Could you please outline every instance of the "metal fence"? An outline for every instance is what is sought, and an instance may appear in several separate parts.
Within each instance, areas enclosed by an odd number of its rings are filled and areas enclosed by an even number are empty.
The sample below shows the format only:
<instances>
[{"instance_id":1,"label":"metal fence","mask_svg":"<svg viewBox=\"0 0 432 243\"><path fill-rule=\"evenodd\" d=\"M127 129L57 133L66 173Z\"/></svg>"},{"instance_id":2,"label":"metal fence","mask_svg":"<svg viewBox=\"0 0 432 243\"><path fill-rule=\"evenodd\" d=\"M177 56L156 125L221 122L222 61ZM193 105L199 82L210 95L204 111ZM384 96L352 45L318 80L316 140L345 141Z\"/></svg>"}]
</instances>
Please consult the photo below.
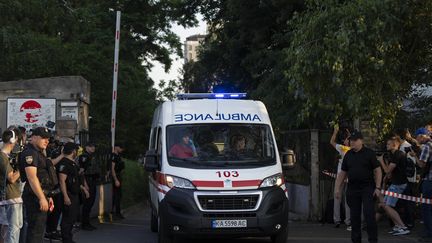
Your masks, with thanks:
<instances>
[{"instance_id":1,"label":"metal fence","mask_svg":"<svg viewBox=\"0 0 432 243\"><path fill-rule=\"evenodd\" d=\"M288 183L296 184L310 187L309 197L310 211L308 217L313 220L320 220L324 214L324 211L327 201L333 197L334 179L321 173L324 170L336 172L338 158L336 150L330 145L331 131L321 130L293 130L281 132L278 138L278 144L280 149L285 148L291 149L295 151L297 162L294 167L284 172L285 178Z\"/></svg>"}]
</instances>

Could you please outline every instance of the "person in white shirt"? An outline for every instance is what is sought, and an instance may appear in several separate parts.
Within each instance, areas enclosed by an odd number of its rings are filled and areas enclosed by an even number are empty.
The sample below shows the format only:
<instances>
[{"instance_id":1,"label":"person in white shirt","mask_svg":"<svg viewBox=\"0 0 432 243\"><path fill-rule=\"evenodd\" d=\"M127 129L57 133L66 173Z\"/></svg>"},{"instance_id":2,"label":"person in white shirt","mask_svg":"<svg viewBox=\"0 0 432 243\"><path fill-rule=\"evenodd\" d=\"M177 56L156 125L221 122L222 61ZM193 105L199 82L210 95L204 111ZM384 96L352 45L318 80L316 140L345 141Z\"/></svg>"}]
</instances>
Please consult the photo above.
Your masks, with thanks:
<instances>
[{"instance_id":1,"label":"person in white shirt","mask_svg":"<svg viewBox=\"0 0 432 243\"><path fill-rule=\"evenodd\" d=\"M330 143L338 152L340 157L338 162L337 173L339 174L341 170L342 162L345 155L350 149L349 142L349 132L346 133L343 142L343 144L338 144L336 141L337 135L339 131L339 126L335 124L333 134L331 138ZM340 227L341 221L340 213L341 199L338 199L334 198L334 212L333 217L335 225L336 228ZM346 201L346 197L344 197L343 202L345 206L345 223L347 226L347 230L349 231L351 230L350 211L349 207ZM346 188L346 185L343 187ZM343 190L345 193L345 189Z\"/></svg>"}]
</instances>

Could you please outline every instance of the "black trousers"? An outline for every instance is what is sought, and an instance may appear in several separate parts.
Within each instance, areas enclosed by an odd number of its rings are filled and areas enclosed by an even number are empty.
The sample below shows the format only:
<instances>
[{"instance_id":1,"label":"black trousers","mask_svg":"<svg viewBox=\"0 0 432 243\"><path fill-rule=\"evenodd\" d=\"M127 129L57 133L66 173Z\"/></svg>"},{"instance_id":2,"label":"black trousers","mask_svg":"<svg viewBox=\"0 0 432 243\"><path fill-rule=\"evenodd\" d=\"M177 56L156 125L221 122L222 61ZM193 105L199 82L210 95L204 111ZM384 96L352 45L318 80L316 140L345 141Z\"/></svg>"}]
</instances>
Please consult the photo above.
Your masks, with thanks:
<instances>
[{"instance_id":1,"label":"black trousers","mask_svg":"<svg viewBox=\"0 0 432 243\"><path fill-rule=\"evenodd\" d=\"M353 243L361 243L361 237L362 239L361 230L361 221L362 205L363 207L364 218L367 225L368 239L370 243L376 243L378 238L377 229L377 225L375 217L375 204L373 195L375 188L373 187L368 187L354 190L352 188L348 188L347 193L347 203L350 208L351 218L351 223L352 227L351 238Z\"/></svg>"},{"instance_id":2,"label":"black trousers","mask_svg":"<svg viewBox=\"0 0 432 243\"><path fill-rule=\"evenodd\" d=\"M82 216L81 221L83 225L91 223L90 222L90 213L95 201L96 195L96 184L97 180L96 177L92 176L86 176L86 180L89 188L89 198L85 198L83 199Z\"/></svg>"},{"instance_id":3,"label":"black trousers","mask_svg":"<svg viewBox=\"0 0 432 243\"><path fill-rule=\"evenodd\" d=\"M27 194L23 196L24 205L26 210L27 228L26 243L44 243L44 235L47 217L47 213L40 210L39 199L35 195L31 194Z\"/></svg>"},{"instance_id":4,"label":"black trousers","mask_svg":"<svg viewBox=\"0 0 432 243\"><path fill-rule=\"evenodd\" d=\"M52 212L48 212L48 214L46 226L46 232L52 232L57 230L57 228L59 220L62 210L63 199L61 198L63 197L61 193L58 193L53 197L54 209Z\"/></svg>"},{"instance_id":5,"label":"black trousers","mask_svg":"<svg viewBox=\"0 0 432 243\"><path fill-rule=\"evenodd\" d=\"M113 184L113 188L112 205L112 213L119 214L121 213L121 207L122 189L122 182L119 178L120 182L120 187L116 187L114 181Z\"/></svg>"},{"instance_id":6,"label":"black trousers","mask_svg":"<svg viewBox=\"0 0 432 243\"><path fill-rule=\"evenodd\" d=\"M68 195L71 201L71 205L68 206L63 203L62 212L61 231L63 243L72 243L72 231L74 223L76 222L77 216L79 212L79 196L77 195L72 195L70 194Z\"/></svg>"},{"instance_id":7,"label":"black trousers","mask_svg":"<svg viewBox=\"0 0 432 243\"><path fill-rule=\"evenodd\" d=\"M415 202L403 200L398 200L398 206L399 204L403 211L402 217L402 221L408 226L412 227L414 226L415 218ZM414 191L413 190L416 184L408 182L407 187L403 193L405 195L414 195Z\"/></svg>"}]
</instances>

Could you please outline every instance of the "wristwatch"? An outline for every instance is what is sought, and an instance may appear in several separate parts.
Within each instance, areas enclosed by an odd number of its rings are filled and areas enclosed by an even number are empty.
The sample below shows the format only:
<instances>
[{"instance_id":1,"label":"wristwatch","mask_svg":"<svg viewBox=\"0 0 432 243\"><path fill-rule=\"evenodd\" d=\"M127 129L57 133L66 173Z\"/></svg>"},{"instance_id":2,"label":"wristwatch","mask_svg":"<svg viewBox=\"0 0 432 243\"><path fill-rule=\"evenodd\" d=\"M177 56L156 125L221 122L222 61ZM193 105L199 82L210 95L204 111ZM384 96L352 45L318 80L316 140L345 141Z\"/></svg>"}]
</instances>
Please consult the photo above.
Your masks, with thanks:
<instances>
[{"instance_id":1,"label":"wristwatch","mask_svg":"<svg viewBox=\"0 0 432 243\"><path fill-rule=\"evenodd\" d=\"M381 188L377 187L376 188L376 189L381 190Z\"/></svg>"}]
</instances>

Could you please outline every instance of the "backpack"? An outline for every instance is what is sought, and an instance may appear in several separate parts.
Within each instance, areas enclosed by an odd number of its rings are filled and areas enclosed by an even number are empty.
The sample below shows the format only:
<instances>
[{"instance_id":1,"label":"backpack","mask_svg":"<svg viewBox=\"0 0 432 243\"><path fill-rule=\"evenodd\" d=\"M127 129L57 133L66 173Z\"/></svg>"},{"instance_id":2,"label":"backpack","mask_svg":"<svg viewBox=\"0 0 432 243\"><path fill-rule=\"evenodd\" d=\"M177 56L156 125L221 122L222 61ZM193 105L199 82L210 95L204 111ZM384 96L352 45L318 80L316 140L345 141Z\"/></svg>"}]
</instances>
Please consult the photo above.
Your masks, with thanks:
<instances>
[{"instance_id":1,"label":"backpack","mask_svg":"<svg viewBox=\"0 0 432 243\"><path fill-rule=\"evenodd\" d=\"M406 154L406 176L408 181L413 183L416 182L416 160L412 156L407 153Z\"/></svg>"}]
</instances>

